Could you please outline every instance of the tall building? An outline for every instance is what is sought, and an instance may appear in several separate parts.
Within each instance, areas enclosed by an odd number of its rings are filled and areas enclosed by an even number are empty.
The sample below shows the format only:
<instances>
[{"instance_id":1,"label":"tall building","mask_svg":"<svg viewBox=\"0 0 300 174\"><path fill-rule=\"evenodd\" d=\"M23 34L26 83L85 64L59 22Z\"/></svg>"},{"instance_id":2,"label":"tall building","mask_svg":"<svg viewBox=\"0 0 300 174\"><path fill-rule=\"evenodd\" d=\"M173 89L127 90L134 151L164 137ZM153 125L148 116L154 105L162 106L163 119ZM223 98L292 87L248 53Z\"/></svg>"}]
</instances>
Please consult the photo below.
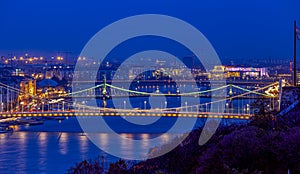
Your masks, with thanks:
<instances>
[{"instance_id":1,"label":"tall building","mask_svg":"<svg viewBox=\"0 0 300 174\"><path fill-rule=\"evenodd\" d=\"M299 87L300 83L300 71L298 69L296 75L297 73L297 81L296 83Z\"/></svg>"},{"instance_id":2,"label":"tall building","mask_svg":"<svg viewBox=\"0 0 300 174\"><path fill-rule=\"evenodd\" d=\"M31 79L27 79L23 81L20 84L20 90L24 92L26 94L28 94L32 96L32 95L36 95L36 81Z\"/></svg>"}]
</instances>

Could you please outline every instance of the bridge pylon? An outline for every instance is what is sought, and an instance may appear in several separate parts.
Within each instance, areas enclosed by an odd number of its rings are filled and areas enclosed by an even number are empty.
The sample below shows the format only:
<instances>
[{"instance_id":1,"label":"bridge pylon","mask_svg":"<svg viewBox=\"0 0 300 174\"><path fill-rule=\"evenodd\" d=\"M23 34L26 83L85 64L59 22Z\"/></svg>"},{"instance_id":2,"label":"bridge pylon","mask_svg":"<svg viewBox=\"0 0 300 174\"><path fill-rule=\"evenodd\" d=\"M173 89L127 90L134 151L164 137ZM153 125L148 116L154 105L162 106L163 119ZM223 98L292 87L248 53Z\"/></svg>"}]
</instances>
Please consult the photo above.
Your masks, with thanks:
<instances>
[{"instance_id":1,"label":"bridge pylon","mask_svg":"<svg viewBox=\"0 0 300 174\"><path fill-rule=\"evenodd\" d=\"M106 75L103 75L104 81L102 93L103 98L102 99L103 103L103 107L106 108L107 104L106 98L107 99L109 97L107 93L107 86L106 79Z\"/></svg>"},{"instance_id":2,"label":"bridge pylon","mask_svg":"<svg viewBox=\"0 0 300 174\"><path fill-rule=\"evenodd\" d=\"M233 108L232 98L233 94L233 91L232 84L230 84L229 97L230 98L228 106L229 108Z\"/></svg>"}]
</instances>

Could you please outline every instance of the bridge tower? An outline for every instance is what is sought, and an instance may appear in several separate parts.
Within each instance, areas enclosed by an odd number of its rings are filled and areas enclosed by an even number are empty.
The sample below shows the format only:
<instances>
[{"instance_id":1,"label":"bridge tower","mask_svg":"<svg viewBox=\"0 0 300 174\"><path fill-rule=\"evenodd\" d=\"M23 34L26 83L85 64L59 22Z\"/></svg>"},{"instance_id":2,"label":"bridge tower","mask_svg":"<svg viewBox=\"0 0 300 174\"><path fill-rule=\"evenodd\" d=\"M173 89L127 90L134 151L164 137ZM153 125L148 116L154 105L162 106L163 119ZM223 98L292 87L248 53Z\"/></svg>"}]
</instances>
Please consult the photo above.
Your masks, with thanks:
<instances>
[{"instance_id":1,"label":"bridge tower","mask_svg":"<svg viewBox=\"0 0 300 174\"><path fill-rule=\"evenodd\" d=\"M104 83L102 93L103 99L102 97L103 101L103 106L105 109L107 105L107 101L106 100L108 96L107 95L107 86L106 81L106 77L104 74L103 79L104 77Z\"/></svg>"},{"instance_id":2,"label":"bridge tower","mask_svg":"<svg viewBox=\"0 0 300 174\"><path fill-rule=\"evenodd\" d=\"M229 96L230 98L228 106L229 108L233 108L233 105L231 97L233 96L233 91L232 84L230 84Z\"/></svg>"}]
</instances>

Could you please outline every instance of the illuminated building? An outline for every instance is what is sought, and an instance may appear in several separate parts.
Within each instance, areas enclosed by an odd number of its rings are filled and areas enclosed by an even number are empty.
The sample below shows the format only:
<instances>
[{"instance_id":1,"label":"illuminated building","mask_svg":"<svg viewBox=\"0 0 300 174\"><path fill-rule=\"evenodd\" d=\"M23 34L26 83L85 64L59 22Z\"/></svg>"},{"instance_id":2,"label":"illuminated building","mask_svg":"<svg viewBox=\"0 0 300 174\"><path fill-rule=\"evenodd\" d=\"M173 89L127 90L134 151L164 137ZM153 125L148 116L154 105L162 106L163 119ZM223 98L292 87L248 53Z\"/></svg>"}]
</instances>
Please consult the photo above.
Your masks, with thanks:
<instances>
[{"instance_id":1,"label":"illuminated building","mask_svg":"<svg viewBox=\"0 0 300 174\"><path fill-rule=\"evenodd\" d=\"M37 92L40 97L45 98L61 96L64 96L66 93L65 88L57 83L56 81L49 79L44 79L38 83L38 88Z\"/></svg>"},{"instance_id":2,"label":"illuminated building","mask_svg":"<svg viewBox=\"0 0 300 174\"><path fill-rule=\"evenodd\" d=\"M35 95L36 95L36 81L32 79L25 79L20 82L20 91L22 91L22 93L19 93L18 99L18 103L22 104L20 105L25 105L29 103L31 97Z\"/></svg>"},{"instance_id":3,"label":"illuminated building","mask_svg":"<svg viewBox=\"0 0 300 174\"><path fill-rule=\"evenodd\" d=\"M269 75L267 69L268 68L261 68L245 67L241 67L223 66L215 66L213 70L211 71L211 75L212 79L231 78L240 79L259 78L265 77L269 77Z\"/></svg>"},{"instance_id":4,"label":"illuminated building","mask_svg":"<svg viewBox=\"0 0 300 174\"><path fill-rule=\"evenodd\" d=\"M61 71L62 68L61 68L54 66L54 67L50 69L50 68L46 70L45 74L45 78L48 79L52 79L54 77L59 78L57 79L62 80L63 76L63 73Z\"/></svg>"},{"instance_id":5,"label":"illuminated building","mask_svg":"<svg viewBox=\"0 0 300 174\"><path fill-rule=\"evenodd\" d=\"M225 74L225 68L227 67L223 66L214 66L214 68L211 72L211 79L216 80L224 79L226 77Z\"/></svg>"},{"instance_id":6,"label":"illuminated building","mask_svg":"<svg viewBox=\"0 0 300 174\"><path fill-rule=\"evenodd\" d=\"M227 77L238 77L244 79L248 77L252 78L267 77L269 76L267 70L267 68L262 68L244 67L231 67L227 66L225 69L226 73L228 74Z\"/></svg>"},{"instance_id":7,"label":"illuminated building","mask_svg":"<svg viewBox=\"0 0 300 174\"><path fill-rule=\"evenodd\" d=\"M299 87L300 83L300 73L298 69L297 71L297 84Z\"/></svg>"},{"instance_id":8,"label":"illuminated building","mask_svg":"<svg viewBox=\"0 0 300 174\"><path fill-rule=\"evenodd\" d=\"M22 69L16 68L14 72L12 72L12 76L19 76L24 77L25 75L24 71Z\"/></svg>"},{"instance_id":9,"label":"illuminated building","mask_svg":"<svg viewBox=\"0 0 300 174\"><path fill-rule=\"evenodd\" d=\"M23 80L20 84L20 90L24 92L26 94L28 94L32 96L32 95L36 95L36 81L31 79L25 79L27 80Z\"/></svg>"}]
</instances>

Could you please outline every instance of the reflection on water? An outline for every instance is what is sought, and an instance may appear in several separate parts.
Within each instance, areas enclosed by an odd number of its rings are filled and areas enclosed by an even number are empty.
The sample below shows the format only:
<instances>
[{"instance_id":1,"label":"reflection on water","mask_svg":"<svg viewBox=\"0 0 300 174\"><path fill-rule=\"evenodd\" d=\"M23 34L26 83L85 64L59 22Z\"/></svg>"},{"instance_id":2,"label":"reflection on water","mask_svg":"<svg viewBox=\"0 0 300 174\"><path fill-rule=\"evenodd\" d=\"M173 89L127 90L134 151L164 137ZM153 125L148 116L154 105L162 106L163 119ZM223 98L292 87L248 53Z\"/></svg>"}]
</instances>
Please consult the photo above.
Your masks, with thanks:
<instances>
[{"instance_id":1,"label":"reflection on water","mask_svg":"<svg viewBox=\"0 0 300 174\"><path fill-rule=\"evenodd\" d=\"M58 142L59 148L60 153L64 155L67 154L67 149L68 151L67 147L68 139L68 134L66 133L60 133L58 138Z\"/></svg>"},{"instance_id":2,"label":"reflection on water","mask_svg":"<svg viewBox=\"0 0 300 174\"><path fill-rule=\"evenodd\" d=\"M105 156L106 163L105 166L109 166L109 163L117 160L118 158L109 155L100 150L82 133L69 133L65 132L61 133L57 132L15 132L8 134L0 134L0 173L43 173L65 173L68 168L76 163L86 159L91 159L95 158L99 155ZM142 140L140 147L134 147L132 143L126 144L125 141L118 141L111 138L113 137L106 133L97 133L97 137L99 137L103 146L109 148L114 148L111 146L117 146L121 148L121 152L127 155L133 155L133 153L150 149L148 140L157 136L154 134L120 134L121 136L132 139L138 139ZM170 139L170 135L164 134L162 137L161 142L158 142L158 146Z\"/></svg>"},{"instance_id":3,"label":"reflection on water","mask_svg":"<svg viewBox=\"0 0 300 174\"><path fill-rule=\"evenodd\" d=\"M100 141L102 147L103 147L107 148L108 144L108 134L107 133L103 133L99 135L99 138L103 141Z\"/></svg>"},{"instance_id":4,"label":"reflection on water","mask_svg":"<svg viewBox=\"0 0 300 174\"><path fill-rule=\"evenodd\" d=\"M149 145L149 141L147 141L150 137L149 138L149 134L141 134L141 139L143 140L142 143L142 144L145 148L150 149Z\"/></svg>"},{"instance_id":5,"label":"reflection on water","mask_svg":"<svg viewBox=\"0 0 300 174\"><path fill-rule=\"evenodd\" d=\"M37 136L38 140L37 139L38 145L36 150L38 151L38 156L40 156L40 158L38 162L39 162L39 166L41 167L41 170L46 170L46 166L45 166L47 161L46 156L47 156L46 152L47 152L48 139L47 138L47 133L43 132L39 132Z\"/></svg>"},{"instance_id":6,"label":"reflection on water","mask_svg":"<svg viewBox=\"0 0 300 174\"><path fill-rule=\"evenodd\" d=\"M68 168L83 160L90 159L94 159L98 156L104 156L106 162L105 166L108 167L110 162L118 161L118 158L107 154L102 151L87 138L87 136L96 137L100 146L104 149L108 150L120 149L121 156L132 156L138 153L149 152L150 149L156 146L158 147L172 140L175 136L178 136L178 132L160 134L164 132L165 128L161 126L148 127L144 133L144 129L138 129L133 126L122 127L119 122L115 122L114 117L110 118L106 120L115 127L119 126L118 132L126 129L127 133L120 133L119 135L127 139L138 140L142 141L137 145L124 139L116 139L116 137L108 133L83 133L76 119L77 118L70 118L59 123L58 121L45 121L44 125L26 127L18 126L13 130L17 130L13 133L0 134L0 174L7 173L65 173ZM167 125L173 122L175 118L165 118L161 120L161 125ZM203 126L206 120L200 121L199 119L198 126ZM160 137L152 144L149 140L157 137ZM140 155L144 158L144 153ZM235 119L233 122L237 122Z\"/></svg>"},{"instance_id":7,"label":"reflection on water","mask_svg":"<svg viewBox=\"0 0 300 174\"><path fill-rule=\"evenodd\" d=\"M84 135L80 135L79 138L79 143L78 141L80 149L80 153L82 153L84 158L87 158L85 154L88 152L87 144L88 142L88 138Z\"/></svg>"},{"instance_id":8,"label":"reflection on water","mask_svg":"<svg viewBox=\"0 0 300 174\"><path fill-rule=\"evenodd\" d=\"M162 136L161 134L161 139L163 143L165 143L169 142L170 138L169 140L170 136L167 134L163 134Z\"/></svg>"}]
</instances>

